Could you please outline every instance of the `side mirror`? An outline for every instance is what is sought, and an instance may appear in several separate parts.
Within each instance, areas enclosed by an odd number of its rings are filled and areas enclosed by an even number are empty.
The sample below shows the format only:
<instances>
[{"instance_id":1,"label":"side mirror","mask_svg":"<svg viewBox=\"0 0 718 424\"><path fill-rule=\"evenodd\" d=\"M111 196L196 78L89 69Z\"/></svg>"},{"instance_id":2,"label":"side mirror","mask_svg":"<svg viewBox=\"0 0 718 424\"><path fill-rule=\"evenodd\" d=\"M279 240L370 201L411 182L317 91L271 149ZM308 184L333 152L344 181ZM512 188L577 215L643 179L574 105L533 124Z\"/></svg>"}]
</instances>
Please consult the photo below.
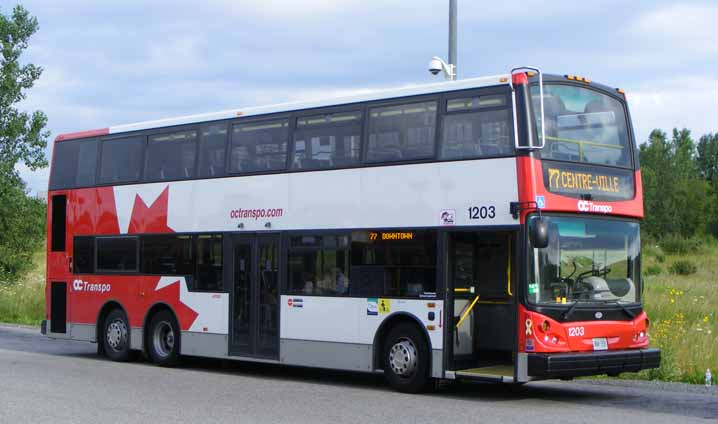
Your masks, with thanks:
<instances>
[{"instance_id":1,"label":"side mirror","mask_svg":"<svg viewBox=\"0 0 718 424\"><path fill-rule=\"evenodd\" d=\"M547 248L549 240L548 231L548 222L541 217L533 219L530 224L529 232L529 236L531 243L534 248Z\"/></svg>"}]
</instances>

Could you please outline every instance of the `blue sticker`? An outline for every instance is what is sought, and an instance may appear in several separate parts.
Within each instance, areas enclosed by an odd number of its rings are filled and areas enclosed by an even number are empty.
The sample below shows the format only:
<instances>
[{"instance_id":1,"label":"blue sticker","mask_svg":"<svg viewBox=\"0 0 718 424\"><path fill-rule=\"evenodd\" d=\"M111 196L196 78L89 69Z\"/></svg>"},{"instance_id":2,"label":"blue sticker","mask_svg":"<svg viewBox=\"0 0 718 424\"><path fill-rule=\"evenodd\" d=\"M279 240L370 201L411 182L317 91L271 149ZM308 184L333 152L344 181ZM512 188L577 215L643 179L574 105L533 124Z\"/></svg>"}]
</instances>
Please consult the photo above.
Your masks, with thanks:
<instances>
[{"instance_id":1,"label":"blue sticker","mask_svg":"<svg viewBox=\"0 0 718 424\"><path fill-rule=\"evenodd\" d=\"M367 315L374 315L374 316L378 315L378 298L367 298Z\"/></svg>"},{"instance_id":2,"label":"blue sticker","mask_svg":"<svg viewBox=\"0 0 718 424\"><path fill-rule=\"evenodd\" d=\"M541 195L537 195L536 198L536 204L538 209L544 209L546 206L545 196Z\"/></svg>"},{"instance_id":3,"label":"blue sticker","mask_svg":"<svg viewBox=\"0 0 718 424\"><path fill-rule=\"evenodd\" d=\"M526 341L525 350L528 351L534 351L534 346L533 339L527 338Z\"/></svg>"}]
</instances>

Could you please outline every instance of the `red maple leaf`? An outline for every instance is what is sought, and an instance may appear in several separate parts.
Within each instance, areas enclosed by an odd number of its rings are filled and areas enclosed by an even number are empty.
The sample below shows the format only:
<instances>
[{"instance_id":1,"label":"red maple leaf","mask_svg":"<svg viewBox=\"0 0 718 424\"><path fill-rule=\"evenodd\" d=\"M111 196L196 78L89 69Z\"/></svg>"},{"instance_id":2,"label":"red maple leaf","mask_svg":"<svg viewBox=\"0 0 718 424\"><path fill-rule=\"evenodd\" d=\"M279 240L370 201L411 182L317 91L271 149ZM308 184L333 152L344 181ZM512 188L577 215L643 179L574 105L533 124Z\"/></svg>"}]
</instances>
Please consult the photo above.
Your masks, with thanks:
<instances>
[{"instance_id":1,"label":"red maple leaf","mask_svg":"<svg viewBox=\"0 0 718 424\"><path fill-rule=\"evenodd\" d=\"M175 231L167 226L168 200L168 191L169 187L166 187L149 208L137 194L135 198L129 225L128 230L128 234L139 233L171 233Z\"/></svg>"}]
</instances>

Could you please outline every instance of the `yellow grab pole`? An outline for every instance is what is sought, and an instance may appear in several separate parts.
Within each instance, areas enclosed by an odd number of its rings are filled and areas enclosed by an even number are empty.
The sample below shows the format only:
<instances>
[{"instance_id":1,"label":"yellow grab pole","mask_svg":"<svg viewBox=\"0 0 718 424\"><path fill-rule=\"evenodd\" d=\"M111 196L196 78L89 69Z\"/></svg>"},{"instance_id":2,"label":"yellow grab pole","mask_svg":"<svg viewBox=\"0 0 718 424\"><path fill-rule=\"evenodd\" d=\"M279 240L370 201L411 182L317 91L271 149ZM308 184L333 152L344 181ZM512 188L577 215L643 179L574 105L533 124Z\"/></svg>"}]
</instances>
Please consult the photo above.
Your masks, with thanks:
<instances>
[{"instance_id":1,"label":"yellow grab pole","mask_svg":"<svg viewBox=\"0 0 718 424\"><path fill-rule=\"evenodd\" d=\"M456 328L459 328L460 326L471 311L479 299L479 295L477 295L470 305L464 312L460 318L459 322L457 323Z\"/></svg>"}]
</instances>

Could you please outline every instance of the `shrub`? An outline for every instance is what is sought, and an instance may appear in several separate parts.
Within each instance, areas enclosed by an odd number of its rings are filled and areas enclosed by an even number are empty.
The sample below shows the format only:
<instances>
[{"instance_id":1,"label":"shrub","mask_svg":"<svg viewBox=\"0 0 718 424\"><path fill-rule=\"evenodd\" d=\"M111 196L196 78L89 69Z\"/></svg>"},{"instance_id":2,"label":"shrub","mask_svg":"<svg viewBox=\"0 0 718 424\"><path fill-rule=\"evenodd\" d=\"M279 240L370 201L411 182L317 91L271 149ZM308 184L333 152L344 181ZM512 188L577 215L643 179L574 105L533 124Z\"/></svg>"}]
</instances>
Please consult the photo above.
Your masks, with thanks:
<instances>
[{"instance_id":1,"label":"shrub","mask_svg":"<svg viewBox=\"0 0 718 424\"><path fill-rule=\"evenodd\" d=\"M702 241L697 238L693 238L687 239L675 236L669 236L660 241L660 246L663 251L669 254L677 254L698 253L701 249Z\"/></svg>"},{"instance_id":2,"label":"shrub","mask_svg":"<svg viewBox=\"0 0 718 424\"><path fill-rule=\"evenodd\" d=\"M693 274L697 272L697 265L692 261L683 259L675 262L669 268L671 273L681 275L688 275Z\"/></svg>"},{"instance_id":3,"label":"shrub","mask_svg":"<svg viewBox=\"0 0 718 424\"><path fill-rule=\"evenodd\" d=\"M658 275L662 273L662 269L659 265L655 264L648 266L645 271L645 275L649 276Z\"/></svg>"},{"instance_id":4,"label":"shrub","mask_svg":"<svg viewBox=\"0 0 718 424\"><path fill-rule=\"evenodd\" d=\"M665 255L661 254L660 254L656 256L656 260L660 263L664 263L666 259Z\"/></svg>"}]
</instances>

